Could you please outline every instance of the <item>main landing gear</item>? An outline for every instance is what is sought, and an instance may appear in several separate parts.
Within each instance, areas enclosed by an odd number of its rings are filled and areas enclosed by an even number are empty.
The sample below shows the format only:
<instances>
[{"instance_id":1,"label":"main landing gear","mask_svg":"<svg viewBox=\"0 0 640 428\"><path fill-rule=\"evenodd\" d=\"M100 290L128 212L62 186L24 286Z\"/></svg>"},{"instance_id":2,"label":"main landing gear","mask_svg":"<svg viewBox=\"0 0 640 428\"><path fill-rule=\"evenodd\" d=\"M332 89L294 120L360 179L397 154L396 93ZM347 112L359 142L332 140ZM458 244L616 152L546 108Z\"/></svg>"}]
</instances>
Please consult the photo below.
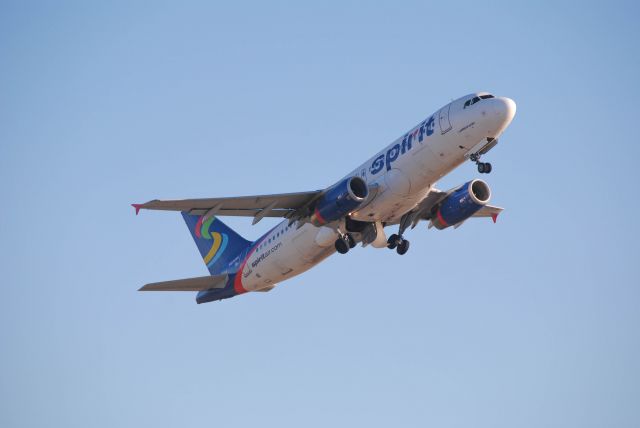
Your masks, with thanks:
<instances>
[{"instance_id":1,"label":"main landing gear","mask_svg":"<svg viewBox=\"0 0 640 428\"><path fill-rule=\"evenodd\" d=\"M492 165L489 163L480 162L480 159L481 155L479 154L473 154L470 156L470 160L476 163L478 170L479 173L490 173L492 170Z\"/></svg>"},{"instance_id":2,"label":"main landing gear","mask_svg":"<svg viewBox=\"0 0 640 428\"><path fill-rule=\"evenodd\" d=\"M335 247L338 253L342 254L346 254L350 249L356 246L355 240L351 234L347 233L348 234L342 234L335 242Z\"/></svg>"},{"instance_id":3,"label":"main landing gear","mask_svg":"<svg viewBox=\"0 0 640 428\"><path fill-rule=\"evenodd\" d=\"M392 234L389 238L387 242L387 248L392 249L396 249L396 251L399 255L403 255L407 252L409 248L410 242L402 237L402 235Z\"/></svg>"},{"instance_id":4,"label":"main landing gear","mask_svg":"<svg viewBox=\"0 0 640 428\"><path fill-rule=\"evenodd\" d=\"M387 248L391 249L395 249L399 255L404 255L409 250L410 242L403 237L403 234L410 222L411 217L407 214L405 214L400 221L398 234L392 234L388 239L387 244Z\"/></svg>"}]
</instances>

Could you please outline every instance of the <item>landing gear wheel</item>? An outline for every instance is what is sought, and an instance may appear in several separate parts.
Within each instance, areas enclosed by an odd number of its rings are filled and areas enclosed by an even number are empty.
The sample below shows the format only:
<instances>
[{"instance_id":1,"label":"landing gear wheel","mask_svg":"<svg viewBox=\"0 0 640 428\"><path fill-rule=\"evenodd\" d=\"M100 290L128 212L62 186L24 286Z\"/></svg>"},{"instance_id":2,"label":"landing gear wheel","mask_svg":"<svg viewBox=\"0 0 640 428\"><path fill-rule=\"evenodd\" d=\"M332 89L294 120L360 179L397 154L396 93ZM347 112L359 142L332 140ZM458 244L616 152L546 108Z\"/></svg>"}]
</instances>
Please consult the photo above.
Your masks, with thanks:
<instances>
[{"instance_id":1,"label":"landing gear wheel","mask_svg":"<svg viewBox=\"0 0 640 428\"><path fill-rule=\"evenodd\" d=\"M342 254L346 254L349 250L350 249L349 244L347 240L342 238L338 238L335 242L335 247L338 253Z\"/></svg>"},{"instance_id":2,"label":"landing gear wheel","mask_svg":"<svg viewBox=\"0 0 640 428\"><path fill-rule=\"evenodd\" d=\"M399 255L403 255L408 251L410 244L408 240L404 240L404 238L397 246L396 250Z\"/></svg>"},{"instance_id":3,"label":"landing gear wheel","mask_svg":"<svg viewBox=\"0 0 640 428\"><path fill-rule=\"evenodd\" d=\"M357 244L355 240L351 234L348 234L346 235L347 239L349 248L354 248Z\"/></svg>"},{"instance_id":4,"label":"landing gear wheel","mask_svg":"<svg viewBox=\"0 0 640 428\"><path fill-rule=\"evenodd\" d=\"M396 234L392 234L388 239L387 244L387 248L391 249L395 249L397 247L399 239L399 236Z\"/></svg>"},{"instance_id":5,"label":"landing gear wheel","mask_svg":"<svg viewBox=\"0 0 640 428\"><path fill-rule=\"evenodd\" d=\"M490 173L492 170L492 166L490 163L486 163L480 162L480 159L481 155L477 153L469 155L469 158L471 161L476 163L478 170L479 173Z\"/></svg>"}]
</instances>

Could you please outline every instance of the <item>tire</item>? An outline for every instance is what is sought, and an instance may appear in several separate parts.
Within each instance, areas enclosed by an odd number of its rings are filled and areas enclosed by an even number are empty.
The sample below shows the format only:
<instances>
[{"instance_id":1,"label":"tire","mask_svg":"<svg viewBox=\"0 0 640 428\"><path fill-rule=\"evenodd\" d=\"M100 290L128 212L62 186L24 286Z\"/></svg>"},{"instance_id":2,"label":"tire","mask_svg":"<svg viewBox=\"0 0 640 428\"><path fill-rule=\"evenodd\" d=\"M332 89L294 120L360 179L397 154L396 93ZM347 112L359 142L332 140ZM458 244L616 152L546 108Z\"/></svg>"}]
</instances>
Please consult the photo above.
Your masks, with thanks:
<instances>
[{"instance_id":1,"label":"tire","mask_svg":"<svg viewBox=\"0 0 640 428\"><path fill-rule=\"evenodd\" d=\"M404 240L397 246L396 250L399 255L403 255L408 251L410 244L408 240Z\"/></svg>"},{"instance_id":2,"label":"tire","mask_svg":"<svg viewBox=\"0 0 640 428\"><path fill-rule=\"evenodd\" d=\"M396 234L392 234L388 239L387 244L387 248L391 249L395 249L397 247L398 243L398 235Z\"/></svg>"},{"instance_id":3,"label":"tire","mask_svg":"<svg viewBox=\"0 0 640 428\"><path fill-rule=\"evenodd\" d=\"M485 173L489 174L492 170L492 165L490 163L486 163L485 166Z\"/></svg>"},{"instance_id":4,"label":"tire","mask_svg":"<svg viewBox=\"0 0 640 428\"><path fill-rule=\"evenodd\" d=\"M485 173L485 164L483 163L478 163L478 172L481 173Z\"/></svg>"},{"instance_id":5,"label":"tire","mask_svg":"<svg viewBox=\"0 0 640 428\"><path fill-rule=\"evenodd\" d=\"M348 244L349 248L354 248L357 244L355 240L351 234L347 234L347 236Z\"/></svg>"},{"instance_id":6,"label":"tire","mask_svg":"<svg viewBox=\"0 0 640 428\"><path fill-rule=\"evenodd\" d=\"M335 247L338 253L342 254L346 254L349 250L349 246L347 241L341 238L340 238L335 241Z\"/></svg>"}]
</instances>

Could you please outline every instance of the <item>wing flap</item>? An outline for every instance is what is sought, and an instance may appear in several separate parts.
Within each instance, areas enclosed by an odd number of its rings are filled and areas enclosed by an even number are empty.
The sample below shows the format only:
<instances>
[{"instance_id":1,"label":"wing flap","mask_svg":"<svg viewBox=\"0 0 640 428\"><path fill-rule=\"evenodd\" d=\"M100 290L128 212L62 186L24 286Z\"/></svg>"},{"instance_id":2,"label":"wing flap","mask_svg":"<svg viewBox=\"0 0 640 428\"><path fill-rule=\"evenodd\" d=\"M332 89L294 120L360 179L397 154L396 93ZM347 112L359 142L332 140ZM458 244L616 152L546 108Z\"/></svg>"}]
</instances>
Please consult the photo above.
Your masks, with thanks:
<instances>
[{"instance_id":1,"label":"wing flap","mask_svg":"<svg viewBox=\"0 0 640 428\"><path fill-rule=\"evenodd\" d=\"M262 209L221 209L217 211L216 210L215 215L220 216L231 216L250 217L254 217L259 214L261 214L261 217L284 217L292 210L271 210L266 213L262 213ZM205 209L190 209L188 214L197 215L204 215L209 211Z\"/></svg>"},{"instance_id":2,"label":"wing flap","mask_svg":"<svg viewBox=\"0 0 640 428\"><path fill-rule=\"evenodd\" d=\"M224 288L228 280L228 275L220 275L200 277L191 278L151 283L145 285L138 290L140 291L198 291L216 288Z\"/></svg>"}]
</instances>

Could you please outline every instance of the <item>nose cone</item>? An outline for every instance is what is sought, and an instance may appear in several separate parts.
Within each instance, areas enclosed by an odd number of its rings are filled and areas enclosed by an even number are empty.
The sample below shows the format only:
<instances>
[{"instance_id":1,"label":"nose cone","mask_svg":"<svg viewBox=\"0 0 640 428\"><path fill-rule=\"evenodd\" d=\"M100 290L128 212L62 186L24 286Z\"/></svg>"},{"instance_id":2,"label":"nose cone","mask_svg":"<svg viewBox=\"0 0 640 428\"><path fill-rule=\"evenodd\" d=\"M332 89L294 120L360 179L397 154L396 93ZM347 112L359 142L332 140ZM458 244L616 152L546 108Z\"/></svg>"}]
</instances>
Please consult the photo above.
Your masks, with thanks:
<instances>
[{"instance_id":1,"label":"nose cone","mask_svg":"<svg viewBox=\"0 0 640 428\"><path fill-rule=\"evenodd\" d=\"M497 116L502 119L504 127L508 126L514 118L516 111L516 103L512 99L505 97L499 97L495 99L495 108Z\"/></svg>"},{"instance_id":2,"label":"nose cone","mask_svg":"<svg viewBox=\"0 0 640 428\"><path fill-rule=\"evenodd\" d=\"M516 112L516 104L512 99L504 97L497 97L486 101L491 101L494 113L494 114L490 122L491 123L490 128L491 127L490 135L495 138L498 138L510 124L514 117Z\"/></svg>"}]
</instances>

